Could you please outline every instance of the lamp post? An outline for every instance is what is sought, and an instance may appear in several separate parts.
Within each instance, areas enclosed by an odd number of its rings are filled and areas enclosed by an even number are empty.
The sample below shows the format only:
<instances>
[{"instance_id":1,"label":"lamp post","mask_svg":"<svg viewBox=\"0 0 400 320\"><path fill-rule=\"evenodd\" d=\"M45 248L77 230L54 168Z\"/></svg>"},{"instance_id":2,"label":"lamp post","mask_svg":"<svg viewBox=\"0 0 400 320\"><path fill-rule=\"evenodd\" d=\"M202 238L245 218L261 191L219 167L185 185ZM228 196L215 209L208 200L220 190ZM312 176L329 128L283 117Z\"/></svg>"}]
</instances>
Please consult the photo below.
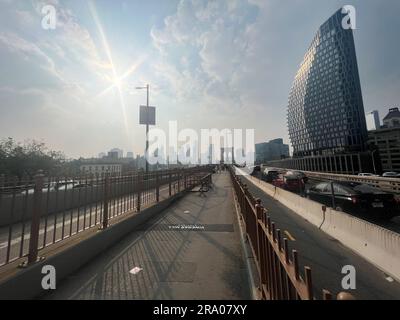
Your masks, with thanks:
<instances>
[{"instance_id":1,"label":"lamp post","mask_svg":"<svg viewBox=\"0 0 400 320\"><path fill-rule=\"evenodd\" d=\"M148 157L148 153L149 143L148 139L149 125L147 121L146 126L146 147L145 152L146 168L146 172L147 174L149 170ZM140 87L136 87L137 91L138 90L146 89L147 91L147 99L146 108L150 107L149 106L149 84L145 85L147 86Z\"/></svg>"},{"instance_id":2,"label":"lamp post","mask_svg":"<svg viewBox=\"0 0 400 320\"><path fill-rule=\"evenodd\" d=\"M376 149L374 150L373 150L371 154L373 166L374 172L375 175L376 173L376 169L375 164L374 153L378 150Z\"/></svg>"}]
</instances>

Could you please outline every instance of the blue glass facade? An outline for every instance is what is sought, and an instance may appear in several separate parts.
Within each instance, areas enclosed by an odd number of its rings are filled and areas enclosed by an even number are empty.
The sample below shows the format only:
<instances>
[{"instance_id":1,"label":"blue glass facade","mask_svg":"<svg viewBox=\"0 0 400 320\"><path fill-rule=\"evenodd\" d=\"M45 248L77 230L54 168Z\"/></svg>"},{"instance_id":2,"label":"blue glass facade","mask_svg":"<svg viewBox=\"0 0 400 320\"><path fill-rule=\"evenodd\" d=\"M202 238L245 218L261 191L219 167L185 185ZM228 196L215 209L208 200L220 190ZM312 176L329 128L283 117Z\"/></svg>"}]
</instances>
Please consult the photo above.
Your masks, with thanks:
<instances>
[{"instance_id":1,"label":"blue glass facade","mask_svg":"<svg viewBox=\"0 0 400 320\"><path fill-rule=\"evenodd\" d=\"M296 75L289 97L287 119L290 139L293 147L293 155L296 157L333 154L362 151L366 150L367 134L366 123L357 64L356 55L352 30L342 28L342 20L344 16L340 9L320 27L312 42Z\"/></svg>"}]
</instances>

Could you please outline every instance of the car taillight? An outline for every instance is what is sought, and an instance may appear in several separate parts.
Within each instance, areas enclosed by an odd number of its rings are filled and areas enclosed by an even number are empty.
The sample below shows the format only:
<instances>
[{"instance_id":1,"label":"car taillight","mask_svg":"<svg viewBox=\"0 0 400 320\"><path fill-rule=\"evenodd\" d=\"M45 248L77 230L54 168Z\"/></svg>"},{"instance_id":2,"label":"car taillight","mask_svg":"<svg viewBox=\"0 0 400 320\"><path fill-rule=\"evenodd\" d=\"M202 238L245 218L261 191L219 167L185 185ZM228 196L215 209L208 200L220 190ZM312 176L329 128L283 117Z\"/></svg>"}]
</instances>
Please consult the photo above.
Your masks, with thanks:
<instances>
[{"instance_id":1,"label":"car taillight","mask_svg":"<svg viewBox=\"0 0 400 320\"><path fill-rule=\"evenodd\" d=\"M353 197L355 196L351 197L352 203L355 204L359 201L358 200L357 197Z\"/></svg>"}]
</instances>

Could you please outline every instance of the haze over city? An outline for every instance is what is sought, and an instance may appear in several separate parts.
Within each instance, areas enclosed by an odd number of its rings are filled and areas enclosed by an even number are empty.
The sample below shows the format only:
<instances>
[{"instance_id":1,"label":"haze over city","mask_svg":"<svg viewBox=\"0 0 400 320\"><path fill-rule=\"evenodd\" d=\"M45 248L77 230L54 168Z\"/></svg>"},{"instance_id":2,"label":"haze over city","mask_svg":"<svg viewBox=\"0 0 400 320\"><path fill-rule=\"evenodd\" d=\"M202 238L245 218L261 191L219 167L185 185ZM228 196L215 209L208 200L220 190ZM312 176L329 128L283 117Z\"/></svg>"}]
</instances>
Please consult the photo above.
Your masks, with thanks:
<instances>
[{"instance_id":1,"label":"haze over city","mask_svg":"<svg viewBox=\"0 0 400 320\"><path fill-rule=\"evenodd\" d=\"M282 136L289 143L286 123L287 101L292 82L302 58L321 22L349 1L282 1L232 0L210 1L87 1L18 1L0 0L0 102L0 137L12 137L20 142L29 138L41 140L54 149L63 151L69 157L92 156L115 147L143 155L145 131L143 127L138 125L139 106L146 103L145 91L134 90L136 86L150 84L150 105L157 106L157 126L166 129L170 120L177 120L180 128L254 128L256 143ZM398 60L399 42L395 41L400 24L398 17L400 6L398 1L369 1L351 1L357 10L357 28L354 32L365 110L386 110L397 103L400 74ZM58 18L56 30L44 30L41 25L41 8L48 3L56 5Z\"/></svg>"}]
</instances>

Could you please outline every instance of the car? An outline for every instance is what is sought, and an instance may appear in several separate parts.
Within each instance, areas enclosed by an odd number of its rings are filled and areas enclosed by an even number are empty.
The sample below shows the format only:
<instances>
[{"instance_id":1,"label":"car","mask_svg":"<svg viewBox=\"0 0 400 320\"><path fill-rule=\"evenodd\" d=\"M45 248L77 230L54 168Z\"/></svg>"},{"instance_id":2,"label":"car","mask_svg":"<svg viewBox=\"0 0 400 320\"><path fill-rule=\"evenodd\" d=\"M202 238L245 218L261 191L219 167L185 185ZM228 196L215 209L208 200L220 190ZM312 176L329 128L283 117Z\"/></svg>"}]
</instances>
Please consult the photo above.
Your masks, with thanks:
<instances>
[{"instance_id":1,"label":"car","mask_svg":"<svg viewBox=\"0 0 400 320\"><path fill-rule=\"evenodd\" d=\"M378 175L370 173L358 173L358 176L365 177L374 177L378 176Z\"/></svg>"},{"instance_id":2,"label":"car","mask_svg":"<svg viewBox=\"0 0 400 320\"><path fill-rule=\"evenodd\" d=\"M263 177L265 181L270 183L274 181L273 180L277 179L281 173L280 170L272 168L266 168L263 173Z\"/></svg>"},{"instance_id":3,"label":"car","mask_svg":"<svg viewBox=\"0 0 400 320\"><path fill-rule=\"evenodd\" d=\"M399 214L399 205L393 194L385 192L381 190L366 184L353 182L334 181L332 182L322 182L313 186L306 191L307 198L333 208L338 211L342 211L347 213L381 219L390 219Z\"/></svg>"},{"instance_id":4,"label":"car","mask_svg":"<svg viewBox=\"0 0 400 320\"><path fill-rule=\"evenodd\" d=\"M383 173L382 177L399 177L400 175L396 172L387 172Z\"/></svg>"},{"instance_id":5,"label":"car","mask_svg":"<svg viewBox=\"0 0 400 320\"><path fill-rule=\"evenodd\" d=\"M287 172L289 173L284 174L283 177L283 188L289 191L301 194L303 194L303 193L305 189L305 184L302 177L299 175L294 174Z\"/></svg>"},{"instance_id":6,"label":"car","mask_svg":"<svg viewBox=\"0 0 400 320\"><path fill-rule=\"evenodd\" d=\"M297 176L298 178L302 179L305 184L308 182L308 178L306 174L304 172L298 171L287 171L286 174L289 175Z\"/></svg>"}]
</instances>

